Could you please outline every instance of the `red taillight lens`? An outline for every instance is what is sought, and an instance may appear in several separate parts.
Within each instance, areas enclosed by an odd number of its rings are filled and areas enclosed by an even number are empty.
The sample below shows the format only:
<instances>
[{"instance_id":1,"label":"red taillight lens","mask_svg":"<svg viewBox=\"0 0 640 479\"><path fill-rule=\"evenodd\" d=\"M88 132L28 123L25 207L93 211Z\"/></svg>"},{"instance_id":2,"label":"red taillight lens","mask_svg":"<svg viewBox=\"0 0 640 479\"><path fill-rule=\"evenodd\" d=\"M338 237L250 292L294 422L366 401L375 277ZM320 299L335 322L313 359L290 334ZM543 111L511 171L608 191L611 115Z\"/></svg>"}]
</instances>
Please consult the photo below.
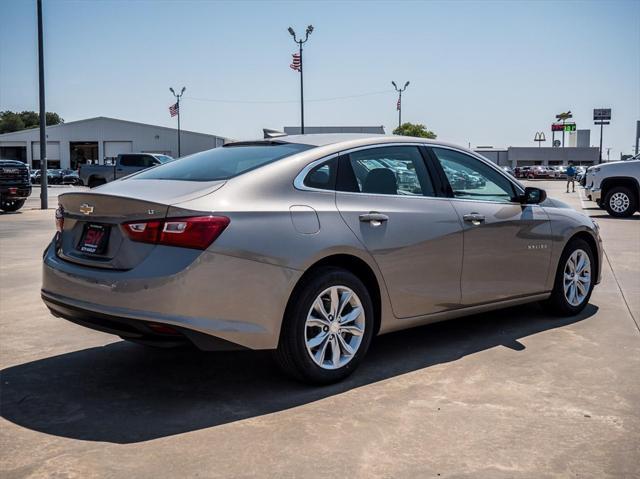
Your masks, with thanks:
<instances>
[{"instance_id":1,"label":"red taillight lens","mask_svg":"<svg viewBox=\"0 0 640 479\"><path fill-rule=\"evenodd\" d=\"M204 250L223 232L230 222L229 218L222 216L200 216L196 217L173 218L162 221L134 222L124 223L122 227L124 231L131 240L135 241Z\"/></svg>"},{"instance_id":2,"label":"red taillight lens","mask_svg":"<svg viewBox=\"0 0 640 479\"><path fill-rule=\"evenodd\" d=\"M63 231L64 223L64 210L62 206L60 206L56 209L55 213L56 229L59 233Z\"/></svg>"}]
</instances>

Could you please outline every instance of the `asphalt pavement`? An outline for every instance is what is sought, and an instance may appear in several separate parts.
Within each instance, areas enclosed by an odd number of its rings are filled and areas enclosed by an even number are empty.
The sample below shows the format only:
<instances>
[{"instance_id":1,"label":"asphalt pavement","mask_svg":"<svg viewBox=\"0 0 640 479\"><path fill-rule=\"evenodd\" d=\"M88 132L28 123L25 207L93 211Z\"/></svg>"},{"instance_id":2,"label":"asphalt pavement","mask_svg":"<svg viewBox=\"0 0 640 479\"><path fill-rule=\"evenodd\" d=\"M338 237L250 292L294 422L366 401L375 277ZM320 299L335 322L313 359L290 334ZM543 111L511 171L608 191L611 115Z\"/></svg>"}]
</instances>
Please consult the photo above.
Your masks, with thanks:
<instances>
[{"instance_id":1,"label":"asphalt pavement","mask_svg":"<svg viewBox=\"0 0 640 479\"><path fill-rule=\"evenodd\" d=\"M446 478L637 477L640 470L640 243L640 214L626 220L614 219L576 193L565 193L563 182L537 181L535 185L598 219L606 253L602 283L596 287L589 306L577 317L561 319L549 317L535 304L422 327L376 338L362 367L344 383L320 388L301 385L281 375L265 352L203 353L190 350L152 350L52 317L39 299L41 255L54 231L53 211L26 210L0 216L0 475L4 478L91 477L267 477Z\"/></svg>"}]
</instances>

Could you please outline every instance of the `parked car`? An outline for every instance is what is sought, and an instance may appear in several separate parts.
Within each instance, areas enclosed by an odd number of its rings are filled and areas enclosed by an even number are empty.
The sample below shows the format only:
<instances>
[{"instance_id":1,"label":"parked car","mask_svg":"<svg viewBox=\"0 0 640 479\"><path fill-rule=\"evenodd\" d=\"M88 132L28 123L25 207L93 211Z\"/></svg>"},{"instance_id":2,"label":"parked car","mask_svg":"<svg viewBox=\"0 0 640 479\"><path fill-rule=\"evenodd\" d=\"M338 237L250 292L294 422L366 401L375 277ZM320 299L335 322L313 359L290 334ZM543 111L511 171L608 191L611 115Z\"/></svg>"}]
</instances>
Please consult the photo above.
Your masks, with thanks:
<instances>
[{"instance_id":1,"label":"parked car","mask_svg":"<svg viewBox=\"0 0 640 479\"><path fill-rule=\"evenodd\" d=\"M104 184L110 181L124 177L150 167L156 166L174 160L170 156L152 153L132 153L128 154L119 154L112 165L91 165L87 164L80 167L79 176L83 184L93 188Z\"/></svg>"},{"instance_id":2,"label":"parked car","mask_svg":"<svg viewBox=\"0 0 640 479\"><path fill-rule=\"evenodd\" d=\"M546 195L542 189L525 187L481 155L449 144L407 137L338 134L287 136L261 141L233 143L163 164L93 190L61 194L56 215L57 233L44 254L42 298L54 315L140 343L160 346L190 342L205 350L234 348L273 349L280 366L294 377L314 383L332 383L349 375L361 363L373 336L400 329L539 300L554 314L572 316L583 310L600 275L602 248L597 226L591 218ZM413 174L415 181L399 180L399 175ZM466 177L482 177L482 182L466 183Z\"/></svg>"},{"instance_id":3,"label":"parked car","mask_svg":"<svg viewBox=\"0 0 640 479\"><path fill-rule=\"evenodd\" d=\"M15 160L6 160L0 159L0 210L7 212L13 212L19 210L24 204L27 198L31 195L32 189L30 179L29 168L25 163Z\"/></svg>"},{"instance_id":4,"label":"parked car","mask_svg":"<svg viewBox=\"0 0 640 479\"><path fill-rule=\"evenodd\" d=\"M516 178L526 178L528 177L528 173L531 168L530 166L517 166L514 171L515 173Z\"/></svg>"},{"instance_id":5,"label":"parked car","mask_svg":"<svg viewBox=\"0 0 640 479\"><path fill-rule=\"evenodd\" d=\"M82 180L80 179L78 171L72 170L68 170L64 175L62 179L62 184L67 185L69 185L82 186L83 184Z\"/></svg>"},{"instance_id":6,"label":"parked car","mask_svg":"<svg viewBox=\"0 0 640 479\"><path fill-rule=\"evenodd\" d=\"M541 165L537 165L530 168L527 173L527 179L540 179L551 178L554 176L553 172L546 167Z\"/></svg>"},{"instance_id":7,"label":"parked car","mask_svg":"<svg viewBox=\"0 0 640 479\"><path fill-rule=\"evenodd\" d=\"M607 211L613 217L628 217L634 214L638 210L640 203L640 159L622 161L612 162L598 165L590 168L591 173L588 191L588 196Z\"/></svg>"},{"instance_id":8,"label":"parked car","mask_svg":"<svg viewBox=\"0 0 640 479\"><path fill-rule=\"evenodd\" d=\"M508 174L515 177L515 175L514 171L511 167L507 166L501 166L502 170L506 172Z\"/></svg>"}]
</instances>

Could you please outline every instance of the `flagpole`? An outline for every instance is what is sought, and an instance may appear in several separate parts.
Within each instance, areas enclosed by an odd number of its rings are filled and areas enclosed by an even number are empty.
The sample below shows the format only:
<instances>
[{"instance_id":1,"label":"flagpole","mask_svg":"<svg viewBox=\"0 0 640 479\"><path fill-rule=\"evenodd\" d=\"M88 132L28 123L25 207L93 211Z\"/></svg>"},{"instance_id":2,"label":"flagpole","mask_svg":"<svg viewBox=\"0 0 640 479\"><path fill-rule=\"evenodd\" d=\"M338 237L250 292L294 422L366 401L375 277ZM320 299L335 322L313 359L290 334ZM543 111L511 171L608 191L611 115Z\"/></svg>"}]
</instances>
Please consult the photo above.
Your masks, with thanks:
<instances>
[{"instance_id":1,"label":"flagpole","mask_svg":"<svg viewBox=\"0 0 640 479\"><path fill-rule=\"evenodd\" d=\"M301 114L300 125L300 133L303 134L305 133L304 119L304 94L303 71L303 44L307 42L310 34L313 32L314 28L312 25L309 25L306 30L306 34L304 40L302 39L298 40L294 31L290 26L288 29L288 31L293 38L294 42L298 43L299 49L299 60L300 64L299 68L300 78L300 110ZM294 70L295 60L294 58L294 62L291 66Z\"/></svg>"},{"instance_id":2,"label":"flagpole","mask_svg":"<svg viewBox=\"0 0 640 479\"><path fill-rule=\"evenodd\" d=\"M181 92L177 95L174 90L171 86L169 89L176 99L177 117L178 125L177 132L178 140L177 144L178 152L178 158L182 157L181 156L181 137L180 116L180 100L184 93L187 87L182 87Z\"/></svg>"},{"instance_id":3,"label":"flagpole","mask_svg":"<svg viewBox=\"0 0 640 479\"><path fill-rule=\"evenodd\" d=\"M301 118L301 134L305 134L304 117L304 103L303 80L303 46L302 48L303 42L299 41L300 69L300 96Z\"/></svg>"},{"instance_id":4,"label":"flagpole","mask_svg":"<svg viewBox=\"0 0 640 479\"><path fill-rule=\"evenodd\" d=\"M405 84L404 87L400 88L396 85L395 81L391 82L394 87L395 91L399 93L398 102L397 101L398 119L398 128L401 128L402 124L401 120L402 98L402 94L407 88L410 83L408 80Z\"/></svg>"}]
</instances>

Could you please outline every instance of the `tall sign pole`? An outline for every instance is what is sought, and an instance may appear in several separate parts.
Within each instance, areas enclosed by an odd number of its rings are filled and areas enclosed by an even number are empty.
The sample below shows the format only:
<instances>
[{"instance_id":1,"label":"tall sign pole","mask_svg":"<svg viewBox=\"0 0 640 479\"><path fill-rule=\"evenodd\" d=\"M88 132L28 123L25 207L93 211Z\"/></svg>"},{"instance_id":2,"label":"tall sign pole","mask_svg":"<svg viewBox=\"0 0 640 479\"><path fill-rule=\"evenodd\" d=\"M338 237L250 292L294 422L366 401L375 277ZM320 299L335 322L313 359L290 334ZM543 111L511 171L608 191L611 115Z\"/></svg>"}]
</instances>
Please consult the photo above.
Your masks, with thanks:
<instances>
[{"instance_id":1,"label":"tall sign pole","mask_svg":"<svg viewBox=\"0 0 640 479\"><path fill-rule=\"evenodd\" d=\"M566 122L566 120L572 118L572 114L571 111L567 111L556 115L556 119L560 121L562 121L563 126L562 133L562 146L564 149L565 130L564 126Z\"/></svg>"},{"instance_id":2,"label":"tall sign pole","mask_svg":"<svg viewBox=\"0 0 640 479\"><path fill-rule=\"evenodd\" d=\"M171 86L169 89L176 99L176 104L177 118L178 126L177 133L178 139L177 145L178 151L178 158L182 157L181 156L181 140L180 117L180 100L184 93L187 87L182 87L181 91L178 95Z\"/></svg>"},{"instance_id":3,"label":"tall sign pole","mask_svg":"<svg viewBox=\"0 0 640 479\"><path fill-rule=\"evenodd\" d=\"M603 125L610 125L611 115L611 108L607 109L594 109L593 112L594 125L600 125L600 133L599 156L599 163L602 163L603 133Z\"/></svg>"},{"instance_id":4,"label":"tall sign pole","mask_svg":"<svg viewBox=\"0 0 640 479\"><path fill-rule=\"evenodd\" d=\"M307 42L310 34L313 32L314 28L312 25L308 25L305 34L305 38L297 39L295 31L289 26L288 31L293 38L294 42L298 44L299 49L297 59L295 53L293 56L293 63L289 66L300 73L300 112L301 117L300 122L300 130L301 134L305 134L304 117L304 95L303 72L303 44Z\"/></svg>"},{"instance_id":5,"label":"tall sign pole","mask_svg":"<svg viewBox=\"0 0 640 479\"><path fill-rule=\"evenodd\" d=\"M402 124L402 118L401 114L402 110L402 94L407 88L410 83L408 80L405 84L404 87L400 88L396 85L395 81L391 82L399 96L398 97L397 107L398 113L398 128L400 128Z\"/></svg>"},{"instance_id":6,"label":"tall sign pole","mask_svg":"<svg viewBox=\"0 0 640 479\"><path fill-rule=\"evenodd\" d=\"M43 32L42 7L42 0L37 0L38 41L39 78L39 117L40 123L40 159L41 181L41 192L40 196L41 204L41 209L48 209L48 185L47 168L46 145L46 118L45 95L44 72Z\"/></svg>"}]
</instances>

